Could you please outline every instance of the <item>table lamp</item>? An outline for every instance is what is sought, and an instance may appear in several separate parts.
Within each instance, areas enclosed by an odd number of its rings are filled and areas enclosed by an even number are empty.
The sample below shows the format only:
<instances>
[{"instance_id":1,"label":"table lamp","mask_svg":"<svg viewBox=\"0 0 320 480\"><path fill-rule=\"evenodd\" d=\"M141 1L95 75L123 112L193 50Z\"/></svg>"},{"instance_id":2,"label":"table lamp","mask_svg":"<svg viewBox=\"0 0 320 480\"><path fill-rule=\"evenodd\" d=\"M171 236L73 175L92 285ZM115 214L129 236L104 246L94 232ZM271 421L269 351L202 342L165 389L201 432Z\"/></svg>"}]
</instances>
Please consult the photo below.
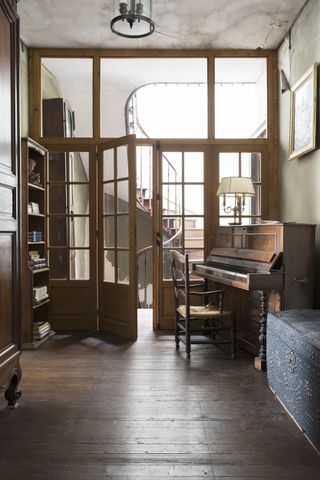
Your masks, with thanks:
<instances>
[{"instance_id":1,"label":"table lamp","mask_svg":"<svg viewBox=\"0 0 320 480\"><path fill-rule=\"evenodd\" d=\"M250 177L238 177L233 176L222 178L216 195L223 197L223 209L226 214L233 212L234 218L234 222L228 224L233 225L241 225L241 213L243 212L245 205L246 197L250 197L255 196L255 192L252 180ZM226 197L234 197L234 208L226 204Z\"/></svg>"}]
</instances>

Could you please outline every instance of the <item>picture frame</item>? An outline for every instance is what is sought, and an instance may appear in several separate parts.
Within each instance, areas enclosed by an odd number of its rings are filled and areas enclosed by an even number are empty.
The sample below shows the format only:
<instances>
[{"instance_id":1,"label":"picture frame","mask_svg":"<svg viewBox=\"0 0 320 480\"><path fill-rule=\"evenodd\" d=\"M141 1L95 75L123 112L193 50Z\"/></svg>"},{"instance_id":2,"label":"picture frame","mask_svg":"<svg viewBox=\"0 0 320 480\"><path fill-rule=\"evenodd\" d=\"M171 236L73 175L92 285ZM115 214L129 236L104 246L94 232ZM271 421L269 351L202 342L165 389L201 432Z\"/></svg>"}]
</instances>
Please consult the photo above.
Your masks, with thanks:
<instances>
[{"instance_id":1,"label":"picture frame","mask_svg":"<svg viewBox=\"0 0 320 480\"><path fill-rule=\"evenodd\" d=\"M315 63L296 83L291 90L290 128L289 149L289 160L299 157L315 149L316 145L316 123L317 101L317 64Z\"/></svg>"}]
</instances>

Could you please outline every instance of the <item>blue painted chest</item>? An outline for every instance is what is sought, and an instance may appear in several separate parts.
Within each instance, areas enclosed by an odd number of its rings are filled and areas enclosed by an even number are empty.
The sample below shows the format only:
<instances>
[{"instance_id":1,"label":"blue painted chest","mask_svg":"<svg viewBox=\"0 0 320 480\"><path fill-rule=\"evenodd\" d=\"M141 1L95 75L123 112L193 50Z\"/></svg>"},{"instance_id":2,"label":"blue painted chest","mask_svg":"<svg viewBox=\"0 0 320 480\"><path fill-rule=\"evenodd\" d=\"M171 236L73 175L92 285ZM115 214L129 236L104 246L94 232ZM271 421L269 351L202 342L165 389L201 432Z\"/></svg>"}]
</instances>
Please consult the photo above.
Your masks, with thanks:
<instances>
[{"instance_id":1,"label":"blue painted chest","mask_svg":"<svg viewBox=\"0 0 320 480\"><path fill-rule=\"evenodd\" d=\"M267 374L268 382L271 388L313 444L320 450L320 310L289 310L276 313L269 313L267 321Z\"/></svg>"}]
</instances>

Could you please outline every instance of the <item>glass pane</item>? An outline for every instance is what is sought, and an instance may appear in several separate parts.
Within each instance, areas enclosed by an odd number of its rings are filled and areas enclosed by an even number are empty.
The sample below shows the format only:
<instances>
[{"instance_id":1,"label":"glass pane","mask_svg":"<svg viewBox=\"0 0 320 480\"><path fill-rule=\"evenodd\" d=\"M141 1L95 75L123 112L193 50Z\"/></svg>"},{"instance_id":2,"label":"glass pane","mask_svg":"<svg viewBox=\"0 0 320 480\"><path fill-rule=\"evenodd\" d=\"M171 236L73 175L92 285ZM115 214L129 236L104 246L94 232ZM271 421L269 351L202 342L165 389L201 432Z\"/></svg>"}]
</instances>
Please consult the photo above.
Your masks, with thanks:
<instances>
[{"instance_id":1,"label":"glass pane","mask_svg":"<svg viewBox=\"0 0 320 480\"><path fill-rule=\"evenodd\" d=\"M152 210L152 181L153 183L152 174L152 146L138 146L136 149L136 159L137 191L138 199L145 209L151 212Z\"/></svg>"},{"instance_id":2,"label":"glass pane","mask_svg":"<svg viewBox=\"0 0 320 480\"><path fill-rule=\"evenodd\" d=\"M115 177L114 162L114 149L108 149L110 150L105 150L103 153L103 179L104 181L113 180Z\"/></svg>"},{"instance_id":3,"label":"glass pane","mask_svg":"<svg viewBox=\"0 0 320 480\"><path fill-rule=\"evenodd\" d=\"M169 249L165 249L167 250L163 250L163 279L166 280L171 280L172 278L172 265L171 250ZM181 251L177 250L182 254L183 254L183 251L179 250Z\"/></svg>"},{"instance_id":4,"label":"glass pane","mask_svg":"<svg viewBox=\"0 0 320 480\"><path fill-rule=\"evenodd\" d=\"M67 210L67 190L65 185L50 185L49 188L49 213L58 214L65 214Z\"/></svg>"},{"instance_id":5,"label":"glass pane","mask_svg":"<svg viewBox=\"0 0 320 480\"><path fill-rule=\"evenodd\" d=\"M162 183L176 183L182 181L182 152L164 152L162 155Z\"/></svg>"},{"instance_id":6,"label":"glass pane","mask_svg":"<svg viewBox=\"0 0 320 480\"><path fill-rule=\"evenodd\" d=\"M247 176L252 178L253 182L261 182L261 153L241 153L241 176Z\"/></svg>"},{"instance_id":7,"label":"glass pane","mask_svg":"<svg viewBox=\"0 0 320 480\"><path fill-rule=\"evenodd\" d=\"M123 284L129 284L129 252L127 251L118 251L118 283Z\"/></svg>"},{"instance_id":8,"label":"glass pane","mask_svg":"<svg viewBox=\"0 0 320 480\"><path fill-rule=\"evenodd\" d=\"M207 138L207 60L203 58L103 58L101 64L101 137L118 137L130 133L134 133L140 138Z\"/></svg>"},{"instance_id":9,"label":"glass pane","mask_svg":"<svg viewBox=\"0 0 320 480\"><path fill-rule=\"evenodd\" d=\"M50 249L49 252L50 275L50 278L55 279L64 279L64 280L68 278L68 271L67 250L65 249Z\"/></svg>"},{"instance_id":10,"label":"glass pane","mask_svg":"<svg viewBox=\"0 0 320 480\"><path fill-rule=\"evenodd\" d=\"M70 182L89 182L89 152L71 152L69 155L70 172L69 173L70 177Z\"/></svg>"},{"instance_id":11,"label":"glass pane","mask_svg":"<svg viewBox=\"0 0 320 480\"><path fill-rule=\"evenodd\" d=\"M121 214L121 216L117 216L117 246L120 248L129 248L129 216L127 215L122 216Z\"/></svg>"},{"instance_id":12,"label":"glass pane","mask_svg":"<svg viewBox=\"0 0 320 480\"><path fill-rule=\"evenodd\" d=\"M192 274L193 265L191 264L196 263L203 262L204 260L204 250L192 249L188 248L190 249L185 250L185 253L188 254L189 258L189 267L190 279L193 280L197 281L199 283L200 278L196 275Z\"/></svg>"},{"instance_id":13,"label":"glass pane","mask_svg":"<svg viewBox=\"0 0 320 480\"><path fill-rule=\"evenodd\" d=\"M69 185L70 197L70 213L79 214L89 214L89 185Z\"/></svg>"},{"instance_id":14,"label":"glass pane","mask_svg":"<svg viewBox=\"0 0 320 480\"><path fill-rule=\"evenodd\" d=\"M75 280L88 280L90 277L90 254L89 250L70 250L70 279Z\"/></svg>"},{"instance_id":15,"label":"glass pane","mask_svg":"<svg viewBox=\"0 0 320 480\"><path fill-rule=\"evenodd\" d=\"M103 189L103 213L106 214L111 214L115 212L115 208L114 189L114 183L107 183L109 184L104 184Z\"/></svg>"},{"instance_id":16,"label":"glass pane","mask_svg":"<svg viewBox=\"0 0 320 480\"><path fill-rule=\"evenodd\" d=\"M163 215L182 215L182 189L181 185L163 185L162 190L162 207Z\"/></svg>"},{"instance_id":17,"label":"glass pane","mask_svg":"<svg viewBox=\"0 0 320 480\"><path fill-rule=\"evenodd\" d=\"M266 58L215 58L215 134L216 138L266 138L267 134L267 62Z\"/></svg>"},{"instance_id":18,"label":"glass pane","mask_svg":"<svg viewBox=\"0 0 320 480\"><path fill-rule=\"evenodd\" d=\"M49 154L49 181L67 181L67 154L63 152L55 152Z\"/></svg>"},{"instance_id":19,"label":"glass pane","mask_svg":"<svg viewBox=\"0 0 320 480\"><path fill-rule=\"evenodd\" d=\"M115 219L114 215L109 217L104 217L104 246L108 248L113 248L114 246L114 225Z\"/></svg>"},{"instance_id":20,"label":"glass pane","mask_svg":"<svg viewBox=\"0 0 320 480\"><path fill-rule=\"evenodd\" d=\"M75 248L83 247L81 248L89 247L90 243L89 232L89 217L70 217L70 227L69 231L70 239L70 247L77 247Z\"/></svg>"},{"instance_id":21,"label":"glass pane","mask_svg":"<svg viewBox=\"0 0 320 480\"><path fill-rule=\"evenodd\" d=\"M129 212L129 202L128 204L129 198L129 183L126 179L125 181L121 181L117 182L118 191L117 194L118 198L117 205L117 212L120 213L125 213Z\"/></svg>"},{"instance_id":22,"label":"glass pane","mask_svg":"<svg viewBox=\"0 0 320 480\"><path fill-rule=\"evenodd\" d=\"M92 102L92 82L93 74L92 59L86 58L42 58L41 74L42 100L43 103L42 108L43 137L92 137L92 119L93 115Z\"/></svg>"},{"instance_id":23,"label":"glass pane","mask_svg":"<svg viewBox=\"0 0 320 480\"><path fill-rule=\"evenodd\" d=\"M115 281L115 252L110 250L105 250L104 255L104 280L108 282L114 283Z\"/></svg>"},{"instance_id":24,"label":"glass pane","mask_svg":"<svg viewBox=\"0 0 320 480\"><path fill-rule=\"evenodd\" d=\"M184 245L185 249L196 248L204 248L204 222L203 217L189 217L185 218L184 225Z\"/></svg>"},{"instance_id":25,"label":"glass pane","mask_svg":"<svg viewBox=\"0 0 320 480\"><path fill-rule=\"evenodd\" d=\"M184 155L184 182L204 182L204 167L203 158L204 156L202 152L186 152Z\"/></svg>"},{"instance_id":26,"label":"glass pane","mask_svg":"<svg viewBox=\"0 0 320 480\"><path fill-rule=\"evenodd\" d=\"M204 259L204 252L203 250L193 249L189 249L185 251L189 256L189 261L192 263L202 262ZM192 266L190 266L190 271L192 270Z\"/></svg>"},{"instance_id":27,"label":"glass pane","mask_svg":"<svg viewBox=\"0 0 320 480\"><path fill-rule=\"evenodd\" d=\"M256 194L254 197L246 197L245 201L245 205L242 214L245 215L260 215L261 211L260 209L261 201L261 187L256 185L254 186Z\"/></svg>"},{"instance_id":28,"label":"glass pane","mask_svg":"<svg viewBox=\"0 0 320 480\"><path fill-rule=\"evenodd\" d=\"M67 246L67 224L66 217L49 217L49 246Z\"/></svg>"},{"instance_id":29,"label":"glass pane","mask_svg":"<svg viewBox=\"0 0 320 480\"><path fill-rule=\"evenodd\" d=\"M174 248L182 246L182 217L163 217L163 245L166 247L170 247Z\"/></svg>"},{"instance_id":30,"label":"glass pane","mask_svg":"<svg viewBox=\"0 0 320 480\"><path fill-rule=\"evenodd\" d=\"M185 215L203 215L204 211L204 189L203 185L184 185L184 211Z\"/></svg>"},{"instance_id":31,"label":"glass pane","mask_svg":"<svg viewBox=\"0 0 320 480\"><path fill-rule=\"evenodd\" d=\"M220 182L222 178L232 176L239 176L240 172L238 171L240 170L239 153L237 152L229 152L227 153L220 153L219 156L219 180Z\"/></svg>"},{"instance_id":32,"label":"glass pane","mask_svg":"<svg viewBox=\"0 0 320 480\"><path fill-rule=\"evenodd\" d=\"M122 146L117 148L117 178L129 177L128 170L128 147L126 146Z\"/></svg>"}]
</instances>

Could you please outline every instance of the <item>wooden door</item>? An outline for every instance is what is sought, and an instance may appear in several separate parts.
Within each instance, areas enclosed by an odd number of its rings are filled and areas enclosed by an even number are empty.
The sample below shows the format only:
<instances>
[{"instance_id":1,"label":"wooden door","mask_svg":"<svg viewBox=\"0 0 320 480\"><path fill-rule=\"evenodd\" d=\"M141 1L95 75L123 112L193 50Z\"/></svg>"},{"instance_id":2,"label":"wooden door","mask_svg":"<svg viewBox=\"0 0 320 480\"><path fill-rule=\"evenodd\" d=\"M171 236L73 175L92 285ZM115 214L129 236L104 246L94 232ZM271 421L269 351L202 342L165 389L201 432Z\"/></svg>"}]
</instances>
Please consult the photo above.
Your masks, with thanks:
<instances>
[{"instance_id":1,"label":"wooden door","mask_svg":"<svg viewBox=\"0 0 320 480\"><path fill-rule=\"evenodd\" d=\"M18 207L19 203L18 188L19 171L18 164L19 149L18 145L19 133L18 110L19 106L18 101L18 27L17 20L13 6L13 2L0 0L0 138L0 391L4 389L10 405L14 405L16 400L16 388L20 380L21 374L19 363L19 303L18 284L19 280L18 271L19 256L18 252L19 242L19 214Z\"/></svg>"},{"instance_id":2,"label":"wooden door","mask_svg":"<svg viewBox=\"0 0 320 480\"><path fill-rule=\"evenodd\" d=\"M135 163L136 145L135 134L99 145L99 229L99 254L98 258L99 270L99 330L133 339L137 338L137 305L136 212L136 171Z\"/></svg>"}]
</instances>

